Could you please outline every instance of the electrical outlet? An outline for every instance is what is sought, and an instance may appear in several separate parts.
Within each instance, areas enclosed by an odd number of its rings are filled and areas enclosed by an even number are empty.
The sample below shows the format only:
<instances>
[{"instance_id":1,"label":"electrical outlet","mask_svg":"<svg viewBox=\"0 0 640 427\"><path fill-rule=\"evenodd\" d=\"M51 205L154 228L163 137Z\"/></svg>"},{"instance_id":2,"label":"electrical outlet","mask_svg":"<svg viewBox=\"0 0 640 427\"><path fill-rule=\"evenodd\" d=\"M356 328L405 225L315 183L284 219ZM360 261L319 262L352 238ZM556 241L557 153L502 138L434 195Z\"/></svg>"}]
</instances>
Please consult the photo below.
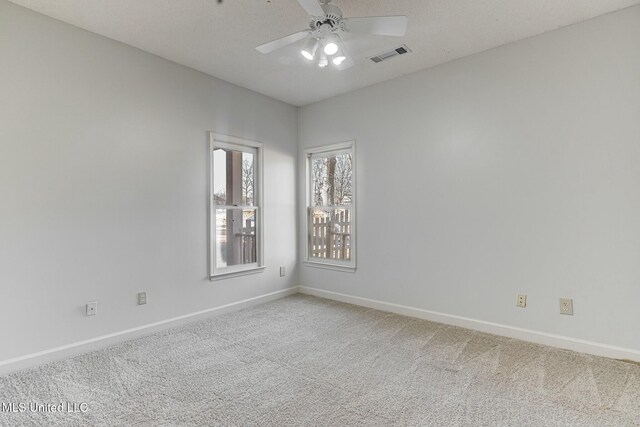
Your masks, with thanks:
<instances>
[{"instance_id":1,"label":"electrical outlet","mask_svg":"<svg viewBox=\"0 0 640 427\"><path fill-rule=\"evenodd\" d=\"M517 306L522 308L526 308L526 298L527 298L526 294L518 294L517 296L517 300L516 304Z\"/></svg>"},{"instance_id":2,"label":"electrical outlet","mask_svg":"<svg viewBox=\"0 0 640 427\"><path fill-rule=\"evenodd\" d=\"M146 292L141 292L139 293L138 294L138 305L144 305L147 303L147 299Z\"/></svg>"},{"instance_id":3,"label":"electrical outlet","mask_svg":"<svg viewBox=\"0 0 640 427\"><path fill-rule=\"evenodd\" d=\"M86 316L95 316L97 313L97 301L93 301L86 304Z\"/></svg>"},{"instance_id":4,"label":"electrical outlet","mask_svg":"<svg viewBox=\"0 0 640 427\"><path fill-rule=\"evenodd\" d=\"M572 299L562 298L560 298L560 314L569 315L573 315L573 304Z\"/></svg>"},{"instance_id":5,"label":"electrical outlet","mask_svg":"<svg viewBox=\"0 0 640 427\"><path fill-rule=\"evenodd\" d=\"M285 268L286 267L282 266L280 268L280 277L284 277L285 275Z\"/></svg>"}]
</instances>

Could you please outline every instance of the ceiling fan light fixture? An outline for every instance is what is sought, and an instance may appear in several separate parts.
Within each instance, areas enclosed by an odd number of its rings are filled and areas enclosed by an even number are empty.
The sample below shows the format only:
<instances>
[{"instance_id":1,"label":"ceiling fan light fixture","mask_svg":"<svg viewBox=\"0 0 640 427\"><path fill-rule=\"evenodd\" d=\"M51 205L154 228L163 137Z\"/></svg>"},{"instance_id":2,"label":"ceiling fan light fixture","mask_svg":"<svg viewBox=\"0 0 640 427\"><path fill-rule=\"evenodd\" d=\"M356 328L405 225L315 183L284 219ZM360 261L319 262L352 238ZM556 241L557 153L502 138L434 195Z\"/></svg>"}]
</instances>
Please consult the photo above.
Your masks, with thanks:
<instances>
[{"instance_id":1,"label":"ceiling fan light fixture","mask_svg":"<svg viewBox=\"0 0 640 427\"><path fill-rule=\"evenodd\" d=\"M328 64L329 62L327 56L323 53L321 53L318 63L318 66L321 68L325 68Z\"/></svg>"},{"instance_id":2,"label":"ceiling fan light fixture","mask_svg":"<svg viewBox=\"0 0 640 427\"><path fill-rule=\"evenodd\" d=\"M341 54L337 56L332 60L332 61L334 65L340 65L345 59L346 61L346 56L345 56Z\"/></svg>"},{"instance_id":3,"label":"ceiling fan light fixture","mask_svg":"<svg viewBox=\"0 0 640 427\"><path fill-rule=\"evenodd\" d=\"M340 40L337 35L333 34L334 33L329 33L324 37L323 42L324 46L323 50L326 55L331 56L337 53L339 49L339 45Z\"/></svg>"},{"instance_id":4,"label":"ceiling fan light fixture","mask_svg":"<svg viewBox=\"0 0 640 427\"><path fill-rule=\"evenodd\" d=\"M317 51L319 44L318 40L315 38L311 38L305 45L301 52L302 56L306 59L310 61L314 59L316 51Z\"/></svg>"},{"instance_id":5,"label":"ceiling fan light fixture","mask_svg":"<svg viewBox=\"0 0 640 427\"><path fill-rule=\"evenodd\" d=\"M338 47L336 43L332 42L325 44L324 50L325 54L329 55L329 56L333 55L338 51Z\"/></svg>"},{"instance_id":6,"label":"ceiling fan light fixture","mask_svg":"<svg viewBox=\"0 0 640 427\"><path fill-rule=\"evenodd\" d=\"M352 33L356 35L402 36L406 34L408 16L386 16L344 17L339 7L330 4L332 0L296 0L308 14L311 20L308 24L307 28L256 47L260 53L267 54L304 40L304 47L300 52L305 59L322 68L327 67L330 63L341 71L349 68L355 65L353 58L345 48L341 35L345 33Z\"/></svg>"}]
</instances>

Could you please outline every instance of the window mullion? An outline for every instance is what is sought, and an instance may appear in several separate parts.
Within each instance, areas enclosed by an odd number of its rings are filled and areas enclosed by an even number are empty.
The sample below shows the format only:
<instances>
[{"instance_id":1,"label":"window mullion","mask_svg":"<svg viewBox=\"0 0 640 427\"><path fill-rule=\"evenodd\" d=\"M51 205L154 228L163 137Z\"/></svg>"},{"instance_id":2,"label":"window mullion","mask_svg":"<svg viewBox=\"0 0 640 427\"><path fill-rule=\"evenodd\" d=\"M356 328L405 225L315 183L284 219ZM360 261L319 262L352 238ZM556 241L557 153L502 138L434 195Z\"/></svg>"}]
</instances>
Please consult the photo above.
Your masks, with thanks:
<instances>
[{"instance_id":1,"label":"window mullion","mask_svg":"<svg viewBox=\"0 0 640 427\"><path fill-rule=\"evenodd\" d=\"M213 207L216 209L229 209L250 210L255 210L259 209L259 206L253 205L215 205L214 203Z\"/></svg>"}]
</instances>

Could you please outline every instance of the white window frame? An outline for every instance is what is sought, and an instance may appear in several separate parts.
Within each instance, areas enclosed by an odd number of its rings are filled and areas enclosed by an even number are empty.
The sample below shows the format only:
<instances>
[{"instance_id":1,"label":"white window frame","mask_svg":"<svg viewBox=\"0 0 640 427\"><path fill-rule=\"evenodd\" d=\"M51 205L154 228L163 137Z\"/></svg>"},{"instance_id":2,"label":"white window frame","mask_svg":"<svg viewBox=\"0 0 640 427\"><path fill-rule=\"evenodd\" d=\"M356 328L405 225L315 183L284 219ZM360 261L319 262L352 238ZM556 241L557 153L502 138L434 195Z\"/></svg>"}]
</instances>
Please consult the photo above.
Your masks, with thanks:
<instances>
[{"instance_id":1,"label":"white window frame","mask_svg":"<svg viewBox=\"0 0 640 427\"><path fill-rule=\"evenodd\" d=\"M305 189L306 197L305 218L303 222L305 225L305 233L306 239L304 247L304 265L311 267L316 267L347 272L356 272L357 245L356 208L357 201L356 170L357 166L356 155L356 140L339 143L313 147L304 150L305 170L306 182ZM352 156L352 202L349 206L351 213L351 231L350 242L351 258L349 261L335 260L323 260L319 258L310 257L309 248L312 228L310 222L310 217L309 213L310 209L315 208L312 204L312 184L313 182L311 166L311 162L313 158L322 157L333 154L339 154L345 152L350 152ZM337 206L328 208L338 209L341 207Z\"/></svg>"},{"instance_id":2,"label":"white window frame","mask_svg":"<svg viewBox=\"0 0 640 427\"><path fill-rule=\"evenodd\" d=\"M264 257L264 223L263 182L263 144L258 142L222 134L211 131L209 135L209 162L210 166L209 195L209 247L210 257L209 262L210 268L209 275L211 281L261 272L265 270ZM242 264L220 268L216 267L216 208L214 194L214 150L218 148L222 148L253 153L255 161L254 205L250 206L219 206L219 208L250 209L255 209L256 214L256 263Z\"/></svg>"}]
</instances>

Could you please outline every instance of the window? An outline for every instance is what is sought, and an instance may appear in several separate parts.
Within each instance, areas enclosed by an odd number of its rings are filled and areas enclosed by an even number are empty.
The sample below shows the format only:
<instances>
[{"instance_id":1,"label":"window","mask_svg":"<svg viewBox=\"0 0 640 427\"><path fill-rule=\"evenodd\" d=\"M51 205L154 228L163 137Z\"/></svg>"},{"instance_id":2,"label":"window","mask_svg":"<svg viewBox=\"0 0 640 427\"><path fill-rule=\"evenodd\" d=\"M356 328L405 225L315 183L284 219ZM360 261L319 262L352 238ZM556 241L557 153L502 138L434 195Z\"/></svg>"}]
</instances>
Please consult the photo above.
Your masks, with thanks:
<instances>
[{"instance_id":1,"label":"window","mask_svg":"<svg viewBox=\"0 0 640 427\"><path fill-rule=\"evenodd\" d=\"M355 187L355 142L350 142L306 150L308 184L307 189L307 231L308 241L306 251L306 262L311 265L327 267L350 271L354 271L356 266Z\"/></svg>"},{"instance_id":2,"label":"window","mask_svg":"<svg viewBox=\"0 0 640 427\"><path fill-rule=\"evenodd\" d=\"M263 266L262 239L262 199L261 182L262 160L262 144L223 135L211 133L210 138L211 183L210 188L210 238L211 270L210 275L212 279L262 271Z\"/></svg>"}]
</instances>

